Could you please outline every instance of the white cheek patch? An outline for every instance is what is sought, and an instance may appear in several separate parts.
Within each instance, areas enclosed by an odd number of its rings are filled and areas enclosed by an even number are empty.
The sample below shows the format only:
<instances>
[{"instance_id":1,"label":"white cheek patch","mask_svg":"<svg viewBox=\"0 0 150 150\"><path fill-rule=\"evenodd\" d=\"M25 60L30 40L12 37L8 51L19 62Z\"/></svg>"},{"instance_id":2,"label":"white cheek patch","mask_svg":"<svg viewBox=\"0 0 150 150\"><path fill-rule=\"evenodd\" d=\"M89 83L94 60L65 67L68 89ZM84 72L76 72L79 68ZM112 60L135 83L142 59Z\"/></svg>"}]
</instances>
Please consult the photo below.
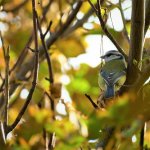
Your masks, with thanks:
<instances>
[{"instance_id":1,"label":"white cheek patch","mask_svg":"<svg viewBox=\"0 0 150 150\"><path fill-rule=\"evenodd\" d=\"M116 55L112 55L110 56L105 58L105 62L107 62L115 59L119 59L121 57Z\"/></svg>"}]
</instances>

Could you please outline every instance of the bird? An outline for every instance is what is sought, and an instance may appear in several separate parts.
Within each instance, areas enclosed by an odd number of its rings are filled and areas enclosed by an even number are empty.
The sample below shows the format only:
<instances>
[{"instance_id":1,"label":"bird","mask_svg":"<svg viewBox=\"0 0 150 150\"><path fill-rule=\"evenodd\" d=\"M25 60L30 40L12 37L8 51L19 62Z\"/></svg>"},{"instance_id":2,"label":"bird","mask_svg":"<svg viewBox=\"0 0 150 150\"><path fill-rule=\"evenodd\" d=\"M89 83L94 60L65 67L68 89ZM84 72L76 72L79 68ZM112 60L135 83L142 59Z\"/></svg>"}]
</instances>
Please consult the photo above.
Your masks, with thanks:
<instances>
[{"instance_id":1,"label":"bird","mask_svg":"<svg viewBox=\"0 0 150 150\"><path fill-rule=\"evenodd\" d=\"M101 59L103 59L105 63L100 70L100 71L99 75L101 76L105 83L106 87L105 91L104 92L104 99L108 99L116 97L115 96L115 86L120 79L122 77L126 75L126 64L124 56L119 52L115 50L111 50L107 52L106 51L105 55L101 56Z\"/></svg>"}]
</instances>

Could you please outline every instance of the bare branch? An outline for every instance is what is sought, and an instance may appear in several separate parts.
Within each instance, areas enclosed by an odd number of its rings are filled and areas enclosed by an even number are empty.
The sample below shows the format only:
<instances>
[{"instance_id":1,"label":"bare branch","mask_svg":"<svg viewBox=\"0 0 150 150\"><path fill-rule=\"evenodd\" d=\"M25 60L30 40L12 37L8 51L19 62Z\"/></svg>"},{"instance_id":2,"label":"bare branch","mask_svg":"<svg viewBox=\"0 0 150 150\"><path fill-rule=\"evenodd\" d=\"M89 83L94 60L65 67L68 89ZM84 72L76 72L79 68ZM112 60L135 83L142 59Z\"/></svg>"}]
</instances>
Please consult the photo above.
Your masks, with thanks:
<instances>
[{"instance_id":1,"label":"bare branch","mask_svg":"<svg viewBox=\"0 0 150 150\"><path fill-rule=\"evenodd\" d=\"M141 130L140 135L140 141L139 146L140 144L140 150L143 150L144 144L144 136L145 128L145 124L144 124Z\"/></svg>"},{"instance_id":2,"label":"bare branch","mask_svg":"<svg viewBox=\"0 0 150 150\"><path fill-rule=\"evenodd\" d=\"M122 54L125 58L127 62L128 58L126 54L125 55L124 51L117 42L111 34L106 27L106 25L104 21L103 20L101 12L101 5L99 0L97 0L97 10L93 7L94 5L89 1L91 0L88 0L89 3L94 10L98 18L102 28L104 32L107 36L112 42L116 47L121 54L122 52Z\"/></svg>"},{"instance_id":3,"label":"bare branch","mask_svg":"<svg viewBox=\"0 0 150 150\"><path fill-rule=\"evenodd\" d=\"M46 32L50 30L49 29L51 26L52 22L51 21L44 35L42 32L42 31L40 23L38 17L37 13L36 15L37 19L37 23L40 34L40 36L44 50L46 59L47 61L49 73L50 84L51 83L55 82L54 81L52 68L50 56L49 55L47 46L45 42L45 35L48 33Z\"/></svg>"},{"instance_id":4,"label":"bare branch","mask_svg":"<svg viewBox=\"0 0 150 150\"><path fill-rule=\"evenodd\" d=\"M10 75L11 73L11 72L15 70L17 66L20 66L25 58L25 57L27 53L27 49L30 45L32 42L33 37L33 33L32 33L27 42L24 48L21 52L17 60L13 66L10 71Z\"/></svg>"},{"instance_id":5,"label":"bare branch","mask_svg":"<svg viewBox=\"0 0 150 150\"><path fill-rule=\"evenodd\" d=\"M55 110L55 106L53 98L51 97L49 93L45 91L45 95L49 98L51 106L51 110L53 111L54 114ZM55 120L55 116L53 113L53 119Z\"/></svg>"},{"instance_id":6,"label":"bare branch","mask_svg":"<svg viewBox=\"0 0 150 150\"><path fill-rule=\"evenodd\" d=\"M37 30L37 26L36 11L35 4L35 0L32 0L32 4L33 20L34 36L35 45L35 49L37 52L35 54L35 63L34 65L35 67L33 79L32 86L30 90L27 98L24 105L23 106L14 122L11 126L8 126L7 130L7 134L8 133L14 129L17 125L21 119L27 108L32 98L32 96L34 92L36 85L36 84L38 77L39 61L38 45Z\"/></svg>"},{"instance_id":7,"label":"bare branch","mask_svg":"<svg viewBox=\"0 0 150 150\"><path fill-rule=\"evenodd\" d=\"M92 0L88 0L88 1L91 6L93 10L97 15L98 11L94 5L91 1Z\"/></svg>"},{"instance_id":8,"label":"bare branch","mask_svg":"<svg viewBox=\"0 0 150 150\"><path fill-rule=\"evenodd\" d=\"M16 69L17 67L18 65L18 67L21 66L21 65L25 59L25 58L27 54L27 48L31 45L33 38L33 31L32 31L30 36L24 48L21 52L16 62L10 71L10 73ZM51 5L53 1L54 0L50 0L48 4L43 8L43 13L42 18L40 22L42 23L44 20L45 16L47 13L49 9L49 8Z\"/></svg>"},{"instance_id":9,"label":"bare branch","mask_svg":"<svg viewBox=\"0 0 150 150\"><path fill-rule=\"evenodd\" d=\"M77 29L77 28L82 27L82 26L88 19L92 14L94 12L92 8L91 9L90 8L86 14L85 14L81 20L79 20L72 26L67 29L62 36L65 37Z\"/></svg>"},{"instance_id":10,"label":"bare branch","mask_svg":"<svg viewBox=\"0 0 150 150\"><path fill-rule=\"evenodd\" d=\"M9 105L8 107L9 97L9 63L10 59L9 52L9 45L6 51L5 62L6 66L5 71L5 90L4 94L5 92L4 97L5 102L4 106L5 104L4 115L4 133L3 131L4 135L3 138L4 136L4 142L7 136L7 131L8 117L8 109Z\"/></svg>"},{"instance_id":11,"label":"bare branch","mask_svg":"<svg viewBox=\"0 0 150 150\"><path fill-rule=\"evenodd\" d=\"M127 80L125 84L128 85L132 84L136 81L138 74L140 68L141 70L141 67L137 69L136 65L134 63L135 60L138 63L140 63L142 58L143 50L144 36L145 18L145 1L137 0L133 0L132 3L132 10L131 27L131 35L130 37L131 39L129 55L128 65L127 72Z\"/></svg>"},{"instance_id":12,"label":"bare branch","mask_svg":"<svg viewBox=\"0 0 150 150\"><path fill-rule=\"evenodd\" d=\"M32 47L27 47L30 51L34 53L35 51L36 53L36 50L31 48Z\"/></svg>"},{"instance_id":13,"label":"bare branch","mask_svg":"<svg viewBox=\"0 0 150 150\"><path fill-rule=\"evenodd\" d=\"M76 15L80 8L83 2L82 1L78 1L76 4L76 6L72 11L68 17L68 18L65 24L55 33L51 34L51 36L46 40L46 44L48 48L66 31L76 16ZM32 71L34 67L33 62L33 56L31 56L30 58L30 62L29 60L23 63L20 68L18 72L16 72L16 73L11 79L12 82L13 80L13 83L10 88L10 96L13 93L18 86L18 83L14 82L16 79L19 80L23 80L25 76L28 71ZM41 47L39 47L40 57L42 60L44 53L45 55L44 50L42 45Z\"/></svg>"},{"instance_id":14,"label":"bare branch","mask_svg":"<svg viewBox=\"0 0 150 150\"><path fill-rule=\"evenodd\" d=\"M45 39L45 37L50 30L52 23L52 21L50 21L46 31L43 35L44 37Z\"/></svg>"},{"instance_id":15,"label":"bare branch","mask_svg":"<svg viewBox=\"0 0 150 150\"><path fill-rule=\"evenodd\" d=\"M1 31L0 32L0 36L2 44L3 55L5 62L6 60L5 59L6 55L6 51L4 43L4 41Z\"/></svg>"},{"instance_id":16,"label":"bare branch","mask_svg":"<svg viewBox=\"0 0 150 150\"><path fill-rule=\"evenodd\" d=\"M56 33L52 34L50 38L46 41L47 46L50 47L61 35L65 32L72 22L76 16L76 15L78 12L83 2L82 0L79 0L76 5L76 6L72 11L68 17L67 21L66 21Z\"/></svg>"},{"instance_id":17,"label":"bare branch","mask_svg":"<svg viewBox=\"0 0 150 150\"><path fill-rule=\"evenodd\" d=\"M150 0L146 0L146 4L144 5L146 5L145 16L145 26L144 33L146 34L147 31L149 27L150 23Z\"/></svg>"},{"instance_id":18,"label":"bare branch","mask_svg":"<svg viewBox=\"0 0 150 150\"><path fill-rule=\"evenodd\" d=\"M95 109L99 109L99 107L97 106L89 95L85 94L85 95L91 103L92 105Z\"/></svg>"}]
</instances>

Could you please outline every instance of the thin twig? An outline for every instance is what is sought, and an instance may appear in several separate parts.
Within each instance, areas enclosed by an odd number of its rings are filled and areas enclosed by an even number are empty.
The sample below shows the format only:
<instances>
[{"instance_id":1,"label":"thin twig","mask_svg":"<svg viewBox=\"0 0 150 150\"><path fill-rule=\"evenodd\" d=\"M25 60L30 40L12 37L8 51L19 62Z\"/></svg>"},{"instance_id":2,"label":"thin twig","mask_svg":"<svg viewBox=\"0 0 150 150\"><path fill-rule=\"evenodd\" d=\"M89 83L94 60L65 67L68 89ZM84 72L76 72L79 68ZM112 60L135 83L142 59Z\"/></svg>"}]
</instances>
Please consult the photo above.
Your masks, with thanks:
<instances>
[{"instance_id":1,"label":"thin twig","mask_svg":"<svg viewBox=\"0 0 150 150\"><path fill-rule=\"evenodd\" d=\"M10 75L11 73L11 72L15 70L17 66L20 66L25 58L25 57L27 53L27 48L31 45L33 37L33 33L31 33L31 35L28 40L24 48L21 52L17 60L13 66L10 71Z\"/></svg>"},{"instance_id":2,"label":"thin twig","mask_svg":"<svg viewBox=\"0 0 150 150\"><path fill-rule=\"evenodd\" d=\"M46 148L52 150L53 150L55 146L55 132L51 133L47 133L45 129L44 131L45 138ZM53 98L45 91L45 95L49 98L51 108L52 114L53 112L52 119L55 120L55 103Z\"/></svg>"},{"instance_id":3,"label":"thin twig","mask_svg":"<svg viewBox=\"0 0 150 150\"><path fill-rule=\"evenodd\" d=\"M68 17L67 21L63 25L59 30L54 33L46 40L46 44L49 49L50 47L57 39L61 37L61 36L68 28L75 18L83 2L84 1L78 1L75 6L74 8ZM19 69L11 79L11 81L14 81L16 79L24 79L25 76L27 72L32 71L33 67L34 69L33 60L33 56L31 56L30 59L22 64L22 67L20 67L20 71ZM18 86L17 82L16 84L15 82L10 88L10 94L12 94ZM45 54L44 51L43 46L40 46L39 49L41 61L43 57L41 57Z\"/></svg>"},{"instance_id":4,"label":"thin twig","mask_svg":"<svg viewBox=\"0 0 150 150\"><path fill-rule=\"evenodd\" d=\"M82 19L78 20L77 21L76 23L68 28L67 29L62 36L62 37L66 37L67 36L78 28L81 27L82 27L82 26L88 19L92 14L94 12L92 8L90 9L89 9L85 15L84 15Z\"/></svg>"},{"instance_id":5,"label":"thin twig","mask_svg":"<svg viewBox=\"0 0 150 150\"><path fill-rule=\"evenodd\" d=\"M48 32L49 31L52 24L52 21L50 21L49 25L45 33L43 35L39 19L37 14L36 12L37 24L40 34L41 41L44 49L45 55L47 62L48 66L49 74L50 83L53 84L54 82L52 67L51 60L49 55L47 46L45 42L45 37ZM45 128L44 130L45 140L46 149L48 149L52 150L55 146L55 133L50 133L50 134L46 132ZM53 112L53 116L52 119L55 120L55 105L54 101L48 93L46 93L46 94L50 100L51 106L51 111Z\"/></svg>"},{"instance_id":6,"label":"thin twig","mask_svg":"<svg viewBox=\"0 0 150 150\"><path fill-rule=\"evenodd\" d=\"M31 45L33 38L33 31L32 31L30 36L24 48L21 52L16 62L12 68L11 70L10 68L10 73L16 69L18 66L18 69L20 65L21 67L21 65L25 59L25 58L27 54L27 48ZM49 9L49 8L51 5L53 1L54 0L50 0L48 4L43 8L43 12L42 19L40 21L41 24L44 20L45 16L47 13Z\"/></svg>"},{"instance_id":7,"label":"thin twig","mask_svg":"<svg viewBox=\"0 0 150 150\"><path fill-rule=\"evenodd\" d=\"M48 92L45 91L45 95L49 98L51 105L51 109L53 112L53 114L55 110L54 101L53 99ZM53 119L55 120L55 115L53 115Z\"/></svg>"},{"instance_id":8,"label":"thin twig","mask_svg":"<svg viewBox=\"0 0 150 150\"><path fill-rule=\"evenodd\" d=\"M5 80L5 78L1 84L0 88L0 92L2 92L4 90Z\"/></svg>"},{"instance_id":9,"label":"thin twig","mask_svg":"<svg viewBox=\"0 0 150 150\"><path fill-rule=\"evenodd\" d=\"M90 0L88 0L89 3L95 12L98 18L102 28L104 32L107 36L112 42L116 47L121 54L122 52L122 54L125 58L127 62L128 58L126 54L125 55L124 51L117 42L112 35L108 30L106 27L105 22L103 20L101 12L101 5L99 0L97 0L97 8L96 10L93 4L92 4Z\"/></svg>"},{"instance_id":10,"label":"thin twig","mask_svg":"<svg viewBox=\"0 0 150 150\"><path fill-rule=\"evenodd\" d=\"M4 44L4 40L1 32L0 30L0 36L2 44L3 55L5 62L6 60L5 61L6 54L6 49Z\"/></svg>"},{"instance_id":11,"label":"thin twig","mask_svg":"<svg viewBox=\"0 0 150 150\"><path fill-rule=\"evenodd\" d=\"M144 33L146 36L146 33L149 27L150 23L150 0L146 0L145 7L146 7L145 14L145 26Z\"/></svg>"},{"instance_id":12,"label":"thin twig","mask_svg":"<svg viewBox=\"0 0 150 150\"><path fill-rule=\"evenodd\" d=\"M4 128L5 140L7 136L7 131L6 133L8 122L8 109L9 95L9 63L10 59L9 52L9 45L6 51L5 62L6 66L5 71L5 94L4 95L5 103L4 118Z\"/></svg>"},{"instance_id":13,"label":"thin twig","mask_svg":"<svg viewBox=\"0 0 150 150\"><path fill-rule=\"evenodd\" d=\"M33 79L32 86L30 90L27 98L24 105L23 106L15 120L11 126L8 126L7 133L8 133L14 129L20 121L28 106L32 98L32 96L34 92L36 85L36 84L38 77L39 61L38 45L37 30L37 26L36 11L35 4L35 0L32 0L32 4L33 20L34 36L35 45L35 49L37 52L35 54L35 63L34 65L35 67Z\"/></svg>"},{"instance_id":14,"label":"thin twig","mask_svg":"<svg viewBox=\"0 0 150 150\"><path fill-rule=\"evenodd\" d=\"M4 79L1 73L1 70L0 72L0 78L3 82Z\"/></svg>"},{"instance_id":15,"label":"thin twig","mask_svg":"<svg viewBox=\"0 0 150 150\"><path fill-rule=\"evenodd\" d=\"M140 134L140 144L139 142L140 146L140 150L143 150L144 146L144 134L145 130L144 132L145 128L145 123L142 127Z\"/></svg>"},{"instance_id":16,"label":"thin twig","mask_svg":"<svg viewBox=\"0 0 150 150\"><path fill-rule=\"evenodd\" d=\"M63 14L62 9L62 4L61 0L59 0L58 3L59 9L59 13L60 17L59 21L60 27L62 24L62 18Z\"/></svg>"},{"instance_id":17,"label":"thin twig","mask_svg":"<svg viewBox=\"0 0 150 150\"><path fill-rule=\"evenodd\" d=\"M76 16L76 14L77 14L79 10L82 5L83 1L82 0L78 0L78 2L76 4L75 8L73 8L73 9L68 17L67 21L62 25L60 29L53 34L52 34L50 38L46 41L47 47L50 47L61 35L65 32L72 22Z\"/></svg>"},{"instance_id":18,"label":"thin twig","mask_svg":"<svg viewBox=\"0 0 150 150\"><path fill-rule=\"evenodd\" d=\"M126 38L129 44L130 41L127 30L126 26L126 22L125 17L123 12L122 3L121 5L121 0L119 0L119 7L122 19L122 21L124 26L123 31Z\"/></svg>"},{"instance_id":19,"label":"thin twig","mask_svg":"<svg viewBox=\"0 0 150 150\"><path fill-rule=\"evenodd\" d=\"M1 32L0 30L0 36L2 45L3 55L4 60L6 63L6 49L4 44L4 40ZM3 81L0 87L0 92L4 90L5 80L5 78L4 80L1 74L1 78Z\"/></svg>"},{"instance_id":20,"label":"thin twig","mask_svg":"<svg viewBox=\"0 0 150 150\"><path fill-rule=\"evenodd\" d=\"M94 5L91 1L92 0L88 0L88 1L92 8L95 13L97 14L98 11Z\"/></svg>"},{"instance_id":21,"label":"thin twig","mask_svg":"<svg viewBox=\"0 0 150 150\"><path fill-rule=\"evenodd\" d=\"M44 50L46 59L47 61L49 73L50 84L51 83L55 82L54 81L52 68L50 56L49 55L47 46L45 42L45 38L47 31L49 31L52 23L51 21L44 35L42 32L42 31L40 23L38 17L37 13L36 15L37 19L37 23L40 34L40 36Z\"/></svg>"},{"instance_id":22,"label":"thin twig","mask_svg":"<svg viewBox=\"0 0 150 150\"><path fill-rule=\"evenodd\" d=\"M43 35L44 37L45 39L45 37L50 30L52 23L52 21L50 21L48 26L47 29Z\"/></svg>"},{"instance_id":23,"label":"thin twig","mask_svg":"<svg viewBox=\"0 0 150 150\"><path fill-rule=\"evenodd\" d=\"M35 53L36 51L36 50L30 47L26 47L32 52Z\"/></svg>"},{"instance_id":24,"label":"thin twig","mask_svg":"<svg viewBox=\"0 0 150 150\"><path fill-rule=\"evenodd\" d=\"M99 108L98 105L97 106L89 95L85 94L85 95L91 103L94 108L97 109Z\"/></svg>"}]
</instances>

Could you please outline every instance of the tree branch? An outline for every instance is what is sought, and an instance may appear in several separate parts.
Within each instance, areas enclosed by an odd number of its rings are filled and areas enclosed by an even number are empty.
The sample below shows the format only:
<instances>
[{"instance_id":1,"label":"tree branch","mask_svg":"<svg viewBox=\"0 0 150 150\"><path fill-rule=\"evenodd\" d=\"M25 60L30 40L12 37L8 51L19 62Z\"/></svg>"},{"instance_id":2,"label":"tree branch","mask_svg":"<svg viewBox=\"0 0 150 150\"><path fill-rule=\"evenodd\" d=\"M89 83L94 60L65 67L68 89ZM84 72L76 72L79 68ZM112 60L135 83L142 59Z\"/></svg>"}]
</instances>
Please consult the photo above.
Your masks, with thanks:
<instances>
[{"instance_id":1,"label":"tree branch","mask_svg":"<svg viewBox=\"0 0 150 150\"><path fill-rule=\"evenodd\" d=\"M19 55L18 59L17 60L13 66L10 71L10 73L16 69L18 67L19 68L25 59L25 58L27 54L27 50L28 48L31 44L33 40L33 31L31 31L31 34L25 46ZM53 1L54 0L50 0L49 2L43 9L42 19L40 21L41 24L43 22L46 15L49 9L49 8L51 5Z\"/></svg>"},{"instance_id":2,"label":"tree branch","mask_svg":"<svg viewBox=\"0 0 150 150\"><path fill-rule=\"evenodd\" d=\"M77 29L77 28L82 27L82 26L92 14L94 12L92 8L88 10L88 11L81 20L79 20L72 26L67 29L62 36L65 37Z\"/></svg>"},{"instance_id":3,"label":"tree branch","mask_svg":"<svg viewBox=\"0 0 150 150\"><path fill-rule=\"evenodd\" d=\"M126 54L125 55L124 51L117 42L111 34L106 27L106 25L104 21L103 20L101 12L101 5L99 0L97 0L97 10L95 7L91 2L92 1L88 0L89 3L95 12L98 18L101 25L102 29L106 35L112 42L116 47L121 54L125 57L125 58L127 62L128 58Z\"/></svg>"},{"instance_id":4,"label":"tree branch","mask_svg":"<svg viewBox=\"0 0 150 150\"><path fill-rule=\"evenodd\" d=\"M27 48L31 45L33 38L33 33L32 33L29 38L25 46L21 52L17 60L13 66L10 71L10 75L12 72L13 71L18 67L21 66L22 63L25 58L25 57L27 53Z\"/></svg>"},{"instance_id":5,"label":"tree branch","mask_svg":"<svg viewBox=\"0 0 150 150\"><path fill-rule=\"evenodd\" d=\"M52 22L50 22L48 27L45 33L43 35L40 23L38 17L37 13L36 15L37 19L37 23L40 34L40 36L43 47L45 54L46 59L47 61L49 73L49 77L50 83L53 83L54 81L52 68L50 56L49 55L47 46L45 42L45 37L48 32L49 31L52 24Z\"/></svg>"},{"instance_id":6,"label":"tree branch","mask_svg":"<svg viewBox=\"0 0 150 150\"><path fill-rule=\"evenodd\" d=\"M62 34L66 31L76 16L76 15L78 12L83 2L84 1L78 1L76 4L76 6L72 11L68 17L68 18L65 24L63 25L62 26L59 30L54 33L46 40L46 44L48 48L59 38L60 38ZM19 69L18 72L15 73L10 80L11 84L12 82L10 89L10 95L14 92L17 87L18 87L19 83L14 82L17 80L23 80L25 76L28 71L32 71L34 66L33 64L33 60L34 58L32 55L29 60L28 58L28 61L24 62ZM40 52L40 58L43 58L44 52L43 46L40 46L39 50Z\"/></svg>"},{"instance_id":7,"label":"tree branch","mask_svg":"<svg viewBox=\"0 0 150 150\"><path fill-rule=\"evenodd\" d=\"M146 0L146 5L145 3L146 8L145 13L145 26L144 33L146 34L147 31L149 27L150 23L150 0Z\"/></svg>"},{"instance_id":8,"label":"tree branch","mask_svg":"<svg viewBox=\"0 0 150 150\"><path fill-rule=\"evenodd\" d=\"M26 110L32 98L32 96L34 92L36 85L36 84L38 77L39 61L38 43L37 32L37 26L36 11L35 4L35 0L32 0L32 4L33 20L34 35L35 47L35 63L34 65L35 67L33 79L32 86L30 90L27 98L24 105L23 106L14 122L11 126L8 126L7 130L7 134L8 133L14 129L20 121Z\"/></svg>"},{"instance_id":9,"label":"tree branch","mask_svg":"<svg viewBox=\"0 0 150 150\"><path fill-rule=\"evenodd\" d=\"M1 31L0 32L0 36L2 44L3 56L4 60L7 61L5 59L6 55L6 51L4 41Z\"/></svg>"},{"instance_id":10,"label":"tree branch","mask_svg":"<svg viewBox=\"0 0 150 150\"><path fill-rule=\"evenodd\" d=\"M47 47L50 47L61 35L65 32L72 22L76 16L76 15L78 12L83 2L82 0L78 0L78 1L75 8L74 8L68 17L67 21L63 24L59 30L52 34L50 38L46 41Z\"/></svg>"},{"instance_id":11,"label":"tree branch","mask_svg":"<svg viewBox=\"0 0 150 150\"><path fill-rule=\"evenodd\" d=\"M5 106L4 111L4 132L3 130L4 136L3 134L4 142L7 136L7 132L6 134L8 122L8 109L9 95L9 64L10 60L9 51L9 45L6 51L5 62L6 65L5 68L6 66L5 71L5 84L4 97L5 101L4 104L5 102L4 106L5 104L4 108Z\"/></svg>"},{"instance_id":12,"label":"tree branch","mask_svg":"<svg viewBox=\"0 0 150 150\"><path fill-rule=\"evenodd\" d=\"M99 108L94 102L89 95L85 94L85 95L91 103L94 108L97 109Z\"/></svg>"},{"instance_id":13,"label":"tree branch","mask_svg":"<svg viewBox=\"0 0 150 150\"><path fill-rule=\"evenodd\" d=\"M143 0L132 0L132 10L131 27L131 32L130 39L131 37L130 43L131 41L130 46L129 57L127 71L127 79L125 83L126 85L130 85L134 83L138 76L139 69L140 71L141 69L141 65L140 68L137 67L134 62L135 61L136 61L138 65L141 62L143 51L144 36L145 18L145 1Z\"/></svg>"}]
</instances>

